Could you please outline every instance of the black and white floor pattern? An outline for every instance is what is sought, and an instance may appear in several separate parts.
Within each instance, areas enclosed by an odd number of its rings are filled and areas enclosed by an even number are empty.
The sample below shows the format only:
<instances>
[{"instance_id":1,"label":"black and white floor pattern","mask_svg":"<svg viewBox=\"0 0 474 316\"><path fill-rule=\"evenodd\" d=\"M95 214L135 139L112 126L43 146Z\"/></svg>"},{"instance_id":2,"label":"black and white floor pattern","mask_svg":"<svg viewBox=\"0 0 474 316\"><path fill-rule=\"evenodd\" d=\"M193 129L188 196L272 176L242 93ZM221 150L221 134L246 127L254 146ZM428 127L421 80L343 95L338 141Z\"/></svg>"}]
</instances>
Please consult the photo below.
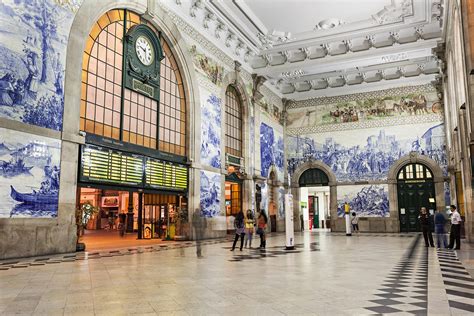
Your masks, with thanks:
<instances>
[{"instance_id":1,"label":"black and white floor pattern","mask_svg":"<svg viewBox=\"0 0 474 316\"><path fill-rule=\"evenodd\" d=\"M468 313L474 313L474 280L462 265L455 252L448 250L438 250L437 254L447 295L450 308L453 315L464 315Z\"/></svg>"},{"instance_id":2,"label":"black and white floor pattern","mask_svg":"<svg viewBox=\"0 0 474 316\"><path fill-rule=\"evenodd\" d=\"M406 255L402 259L393 269L375 295L381 298L369 301L375 306L366 307L366 309L377 314L398 314L427 315L428 295L428 249L420 244L420 236L417 236L414 240Z\"/></svg>"}]
</instances>

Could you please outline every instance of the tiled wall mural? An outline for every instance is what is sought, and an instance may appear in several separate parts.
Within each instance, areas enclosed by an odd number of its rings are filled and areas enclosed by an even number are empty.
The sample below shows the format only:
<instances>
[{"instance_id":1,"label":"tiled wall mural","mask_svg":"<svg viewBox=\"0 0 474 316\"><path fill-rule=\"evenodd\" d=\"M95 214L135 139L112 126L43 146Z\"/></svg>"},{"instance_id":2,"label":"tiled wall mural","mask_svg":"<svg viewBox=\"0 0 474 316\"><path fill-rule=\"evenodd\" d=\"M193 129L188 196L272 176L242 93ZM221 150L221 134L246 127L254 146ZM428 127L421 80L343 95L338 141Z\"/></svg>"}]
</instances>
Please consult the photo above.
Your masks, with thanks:
<instances>
[{"instance_id":1,"label":"tiled wall mural","mask_svg":"<svg viewBox=\"0 0 474 316\"><path fill-rule=\"evenodd\" d=\"M388 171L395 161L413 151L418 152L431 158L437 162L446 173L447 169L444 128L443 124L435 123L423 123L425 124L393 126L382 128L376 128L325 133L294 137L288 137L288 170L291 175L300 164L313 159L322 161L328 165L334 172L338 181L382 180L387 179Z\"/></svg>"},{"instance_id":2,"label":"tiled wall mural","mask_svg":"<svg viewBox=\"0 0 474 316\"><path fill-rule=\"evenodd\" d=\"M0 217L4 218L17 217L44 218L57 217L59 188L60 166L60 140L43 137L6 129L0 127Z\"/></svg>"},{"instance_id":3,"label":"tiled wall mural","mask_svg":"<svg viewBox=\"0 0 474 316\"><path fill-rule=\"evenodd\" d=\"M292 109L288 109L288 115L287 128L296 128L320 125L365 121L384 119L397 116L413 116L440 113L444 110L436 92L423 92L421 93L413 93L405 95L400 95L369 98L360 100L346 101L322 105L318 105L315 107L308 107Z\"/></svg>"},{"instance_id":4,"label":"tiled wall mural","mask_svg":"<svg viewBox=\"0 0 474 316\"><path fill-rule=\"evenodd\" d=\"M211 93L205 100L201 102L201 164L217 168L221 168L221 151L220 147L221 129L221 99Z\"/></svg>"},{"instance_id":5,"label":"tiled wall mural","mask_svg":"<svg viewBox=\"0 0 474 316\"><path fill-rule=\"evenodd\" d=\"M0 63L0 117L6 118L56 130L62 130L62 117L64 101L64 86L66 51L69 34L74 15L83 0L56 1L52 0L3 0L0 4Z\"/></svg>"},{"instance_id":6,"label":"tiled wall mural","mask_svg":"<svg viewBox=\"0 0 474 316\"><path fill-rule=\"evenodd\" d=\"M344 206L345 202L348 202L350 206L351 212L356 212L357 215L361 217L389 217L388 186L384 184L382 185L362 185L338 186L337 191L337 198L338 208L337 213L339 217L344 216Z\"/></svg>"},{"instance_id":7,"label":"tiled wall mural","mask_svg":"<svg viewBox=\"0 0 474 316\"><path fill-rule=\"evenodd\" d=\"M221 185L221 174L205 171L200 171L200 203L202 215L209 218L218 216L221 212L220 206L221 192L222 194Z\"/></svg>"},{"instance_id":8,"label":"tiled wall mural","mask_svg":"<svg viewBox=\"0 0 474 316\"><path fill-rule=\"evenodd\" d=\"M278 180L283 181L284 146L283 137L282 135L274 131L272 127L264 123L262 123L260 127L260 143L261 165L261 173L263 177L268 177L270 168L274 164L276 168L278 173Z\"/></svg>"},{"instance_id":9,"label":"tiled wall mural","mask_svg":"<svg viewBox=\"0 0 474 316\"><path fill-rule=\"evenodd\" d=\"M202 53L198 51L196 45L192 45L189 50L193 58L193 62L196 67L197 71L206 77L213 83L218 86L221 86L224 75L224 67L221 66L211 58Z\"/></svg>"}]
</instances>

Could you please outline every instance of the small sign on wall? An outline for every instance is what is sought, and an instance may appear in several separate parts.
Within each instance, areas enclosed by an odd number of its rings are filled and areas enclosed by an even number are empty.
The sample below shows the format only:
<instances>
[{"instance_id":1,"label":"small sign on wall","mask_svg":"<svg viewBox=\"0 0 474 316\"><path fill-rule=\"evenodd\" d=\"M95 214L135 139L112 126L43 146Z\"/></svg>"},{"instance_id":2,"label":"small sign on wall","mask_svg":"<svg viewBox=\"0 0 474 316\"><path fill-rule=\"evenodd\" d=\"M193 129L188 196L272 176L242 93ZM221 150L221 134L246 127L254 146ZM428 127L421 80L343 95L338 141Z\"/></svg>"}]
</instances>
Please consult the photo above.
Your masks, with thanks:
<instances>
[{"instance_id":1,"label":"small sign on wall","mask_svg":"<svg viewBox=\"0 0 474 316\"><path fill-rule=\"evenodd\" d=\"M400 210L400 214L403 215L405 215L406 211L405 213L405 208L401 208Z\"/></svg>"}]
</instances>

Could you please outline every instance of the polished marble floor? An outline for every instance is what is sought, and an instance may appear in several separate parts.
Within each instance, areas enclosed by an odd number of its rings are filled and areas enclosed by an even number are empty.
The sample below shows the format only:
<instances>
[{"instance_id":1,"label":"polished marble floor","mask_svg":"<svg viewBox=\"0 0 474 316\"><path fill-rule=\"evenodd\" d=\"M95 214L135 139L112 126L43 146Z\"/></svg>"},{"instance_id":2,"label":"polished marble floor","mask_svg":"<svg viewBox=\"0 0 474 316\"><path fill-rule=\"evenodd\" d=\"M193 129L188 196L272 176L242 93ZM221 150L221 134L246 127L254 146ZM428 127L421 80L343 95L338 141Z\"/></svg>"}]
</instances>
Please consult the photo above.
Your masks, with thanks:
<instances>
[{"instance_id":1,"label":"polished marble floor","mask_svg":"<svg viewBox=\"0 0 474 316\"><path fill-rule=\"evenodd\" d=\"M426 248L418 235L363 234L350 237L340 234L317 232L296 233L296 250L284 251L284 234L269 237L266 252L255 249L229 251L231 244L225 240L208 241L202 242L202 257L197 257L195 243L148 246L114 251L52 256L0 262L0 313L7 315L21 314L30 315L223 315L472 315L474 311L474 280L455 252Z\"/></svg>"}]
</instances>

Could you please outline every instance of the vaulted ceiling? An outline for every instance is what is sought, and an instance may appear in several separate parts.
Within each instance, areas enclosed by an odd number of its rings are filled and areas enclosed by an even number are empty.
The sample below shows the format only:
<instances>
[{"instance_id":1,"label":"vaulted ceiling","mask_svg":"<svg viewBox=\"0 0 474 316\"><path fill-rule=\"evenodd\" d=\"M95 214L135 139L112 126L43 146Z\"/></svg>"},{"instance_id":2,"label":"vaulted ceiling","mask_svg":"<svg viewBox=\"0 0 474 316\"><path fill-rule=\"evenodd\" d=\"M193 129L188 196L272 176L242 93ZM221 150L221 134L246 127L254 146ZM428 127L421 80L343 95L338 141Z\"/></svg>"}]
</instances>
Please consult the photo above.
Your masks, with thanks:
<instances>
[{"instance_id":1,"label":"vaulted ceiling","mask_svg":"<svg viewBox=\"0 0 474 316\"><path fill-rule=\"evenodd\" d=\"M443 0L187 0L167 0L162 2L218 47L243 64L247 70L267 78L266 85L283 98L298 100L390 88L398 86L429 83L434 80L439 72L440 63L433 52L441 38L443 21Z\"/></svg>"}]
</instances>

